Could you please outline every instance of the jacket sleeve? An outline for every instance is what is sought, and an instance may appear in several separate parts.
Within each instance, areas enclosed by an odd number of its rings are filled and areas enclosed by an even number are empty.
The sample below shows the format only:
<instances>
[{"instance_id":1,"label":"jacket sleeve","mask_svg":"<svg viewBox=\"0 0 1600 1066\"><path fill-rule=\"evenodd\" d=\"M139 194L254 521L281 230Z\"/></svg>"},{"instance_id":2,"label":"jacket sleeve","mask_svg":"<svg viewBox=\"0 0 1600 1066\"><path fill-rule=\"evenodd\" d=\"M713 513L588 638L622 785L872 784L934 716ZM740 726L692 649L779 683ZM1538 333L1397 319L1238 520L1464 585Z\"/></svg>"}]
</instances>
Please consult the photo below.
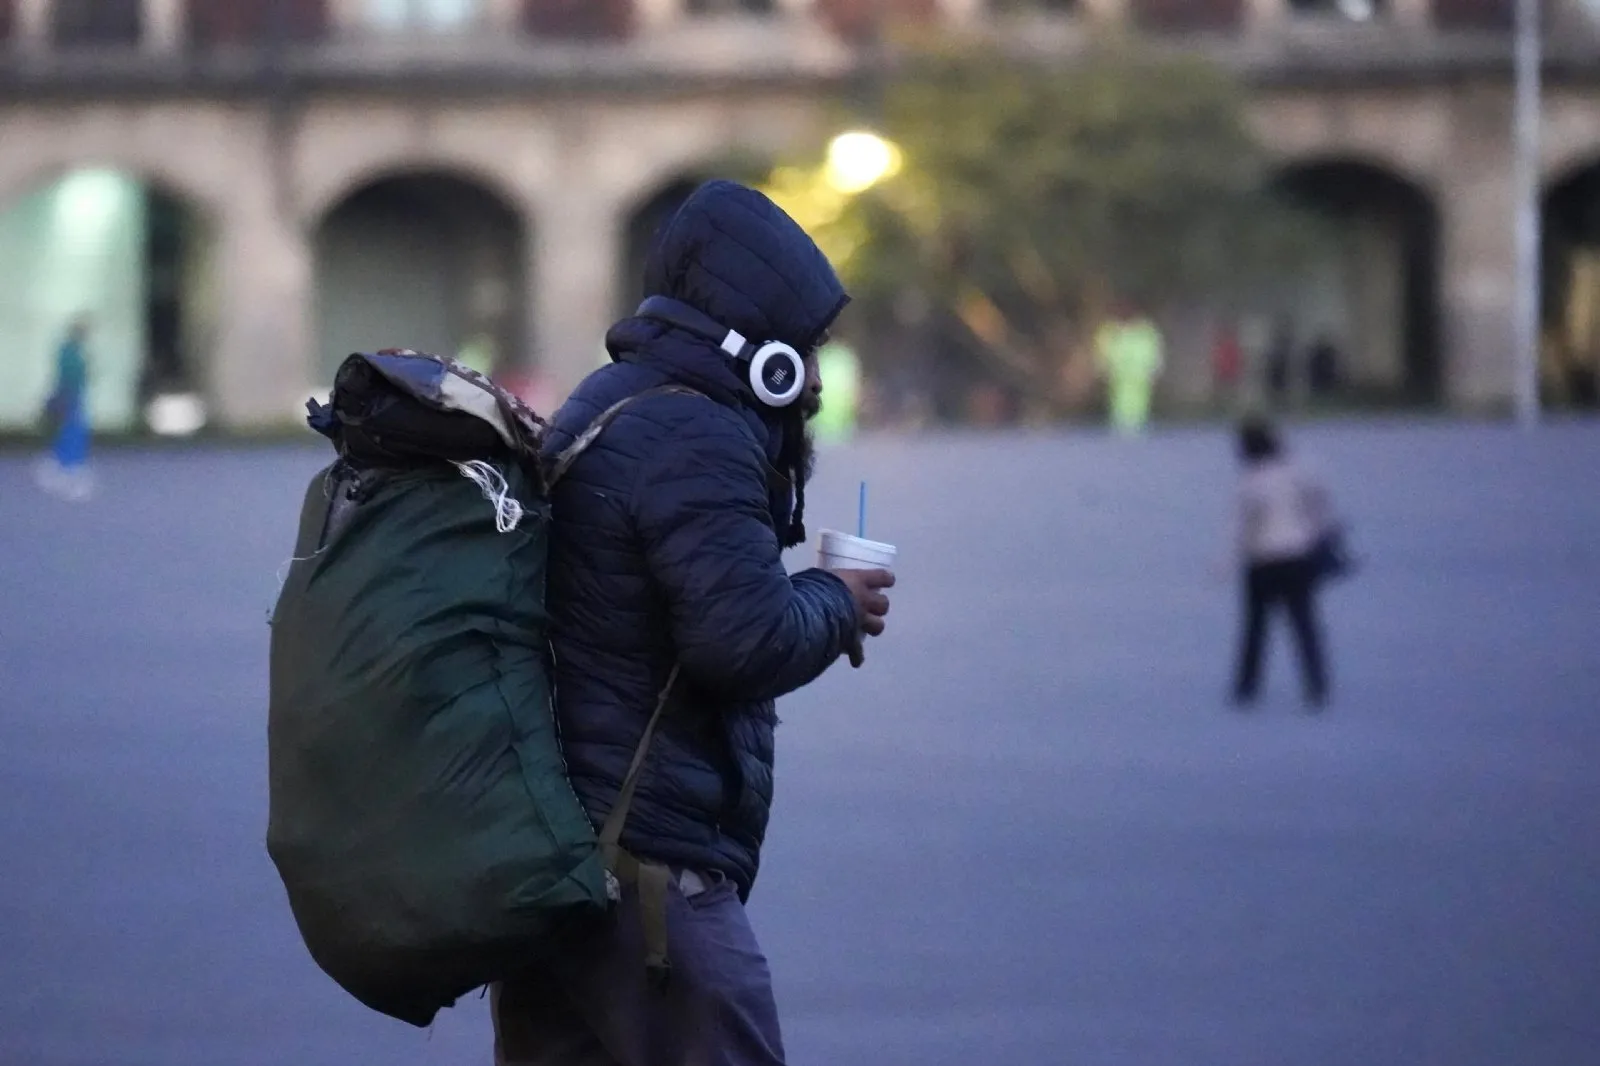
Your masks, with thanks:
<instances>
[{"instance_id":1,"label":"jacket sleeve","mask_svg":"<svg viewBox=\"0 0 1600 1066\"><path fill-rule=\"evenodd\" d=\"M649 571L666 598L680 664L698 685L737 701L773 700L818 678L857 639L855 603L842 580L822 570L810 570L790 576L783 566L779 542L770 522L765 472L758 451L740 426L704 417L684 424L641 465L633 507Z\"/></svg>"}]
</instances>

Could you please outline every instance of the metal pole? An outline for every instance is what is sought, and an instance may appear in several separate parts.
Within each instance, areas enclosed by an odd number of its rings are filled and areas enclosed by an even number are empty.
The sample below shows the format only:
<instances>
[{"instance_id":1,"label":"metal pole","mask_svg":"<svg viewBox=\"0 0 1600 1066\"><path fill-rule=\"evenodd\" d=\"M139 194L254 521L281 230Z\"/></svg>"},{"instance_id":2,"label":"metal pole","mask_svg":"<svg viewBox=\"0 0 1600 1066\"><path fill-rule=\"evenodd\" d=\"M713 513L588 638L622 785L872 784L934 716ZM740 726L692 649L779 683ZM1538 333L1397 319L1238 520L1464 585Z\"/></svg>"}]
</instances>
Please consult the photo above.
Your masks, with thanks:
<instances>
[{"instance_id":1,"label":"metal pole","mask_svg":"<svg viewBox=\"0 0 1600 1066\"><path fill-rule=\"evenodd\" d=\"M1542 50L1540 20L1540 0L1516 0L1514 143L1516 290L1514 308L1515 401L1517 421L1525 427L1537 426L1540 416L1541 236L1542 223L1540 166Z\"/></svg>"}]
</instances>

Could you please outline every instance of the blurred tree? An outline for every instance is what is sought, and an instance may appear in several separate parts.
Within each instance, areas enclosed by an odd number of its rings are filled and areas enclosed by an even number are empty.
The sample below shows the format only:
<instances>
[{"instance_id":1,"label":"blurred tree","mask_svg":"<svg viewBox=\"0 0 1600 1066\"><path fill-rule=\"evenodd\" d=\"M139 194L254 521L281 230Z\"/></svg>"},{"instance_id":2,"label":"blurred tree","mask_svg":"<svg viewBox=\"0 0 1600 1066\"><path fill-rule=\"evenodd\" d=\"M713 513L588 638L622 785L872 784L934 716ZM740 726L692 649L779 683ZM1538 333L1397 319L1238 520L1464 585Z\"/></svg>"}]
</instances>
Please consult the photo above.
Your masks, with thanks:
<instances>
[{"instance_id":1,"label":"blurred tree","mask_svg":"<svg viewBox=\"0 0 1600 1066\"><path fill-rule=\"evenodd\" d=\"M1070 66L1043 66L968 48L930 52L913 62L886 90L882 131L900 150L898 171L860 195L841 196L818 171L806 196L795 169L777 173L773 186L841 264L859 301L882 308L915 293L993 374L1028 399L1036 414L1060 415L1083 407L1095 383L1089 338L1117 300L1151 311L1203 302L1224 306L1248 293L1255 280L1288 266L1315 226L1264 193L1265 159L1247 124L1243 91L1229 76L1199 60L1101 52Z\"/></svg>"}]
</instances>

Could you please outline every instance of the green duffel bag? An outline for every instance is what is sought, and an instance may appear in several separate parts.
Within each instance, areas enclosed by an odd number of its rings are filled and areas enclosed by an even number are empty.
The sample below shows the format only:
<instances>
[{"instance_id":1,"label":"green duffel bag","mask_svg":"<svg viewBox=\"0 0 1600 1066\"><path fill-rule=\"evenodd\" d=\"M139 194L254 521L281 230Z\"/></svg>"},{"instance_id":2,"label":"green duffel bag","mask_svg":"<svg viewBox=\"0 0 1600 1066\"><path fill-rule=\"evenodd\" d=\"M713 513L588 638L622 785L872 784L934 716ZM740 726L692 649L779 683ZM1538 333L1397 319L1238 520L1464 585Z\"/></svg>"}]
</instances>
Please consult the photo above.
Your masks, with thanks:
<instances>
[{"instance_id":1,"label":"green duffel bag","mask_svg":"<svg viewBox=\"0 0 1600 1066\"><path fill-rule=\"evenodd\" d=\"M544 596L549 507L537 455L538 422L508 395L455 362L403 351L354 356L339 371L331 406L312 405L311 425L334 440L341 458L314 478L306 493L295 552L273 614L270 659L268 847L305 943L322 970L368 1007L420 1027L474 988L513 977L609 912L623 883L642 875L614 846L633 788L627 787L602 843L567 781L553 709ZM640 763L668 693L663 693L635 762ZM616 413L613 409L583 436L585 446Z\"/></svg>"}]
</instances>

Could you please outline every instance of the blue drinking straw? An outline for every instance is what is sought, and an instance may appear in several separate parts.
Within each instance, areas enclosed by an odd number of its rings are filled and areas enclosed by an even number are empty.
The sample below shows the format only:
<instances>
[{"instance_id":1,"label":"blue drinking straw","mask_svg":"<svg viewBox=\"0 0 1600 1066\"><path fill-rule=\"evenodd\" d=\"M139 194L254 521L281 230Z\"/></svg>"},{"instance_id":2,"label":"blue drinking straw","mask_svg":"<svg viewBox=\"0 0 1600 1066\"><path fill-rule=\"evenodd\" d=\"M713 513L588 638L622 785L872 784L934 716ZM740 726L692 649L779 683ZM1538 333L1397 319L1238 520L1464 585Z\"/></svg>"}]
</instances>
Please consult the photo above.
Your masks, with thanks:
<instances>
[{"instance_id":1,"label":"blue drinking straw","mask_svg":"<svg viewBox=\"0 0 1600 1066\"><path fill-rule=\"evenodd\" d=\"M859 493L858 516L858 537L864 540L866 527L867 489L867 483L864 479L860 484Z\"/></svg>"}]
</instances>

